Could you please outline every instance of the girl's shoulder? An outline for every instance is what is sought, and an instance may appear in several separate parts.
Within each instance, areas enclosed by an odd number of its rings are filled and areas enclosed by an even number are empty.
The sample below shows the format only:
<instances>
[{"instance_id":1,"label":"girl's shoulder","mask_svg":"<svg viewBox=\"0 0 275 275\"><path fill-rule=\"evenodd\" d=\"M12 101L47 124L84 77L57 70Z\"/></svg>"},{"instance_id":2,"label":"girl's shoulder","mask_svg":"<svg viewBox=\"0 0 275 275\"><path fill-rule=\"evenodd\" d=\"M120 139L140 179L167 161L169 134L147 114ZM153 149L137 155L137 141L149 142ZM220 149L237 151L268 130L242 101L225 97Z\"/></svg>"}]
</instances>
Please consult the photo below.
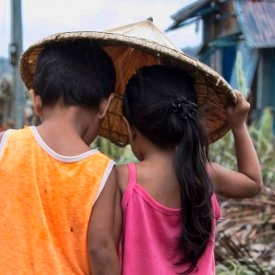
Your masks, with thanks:
<instances>
[{"instance_id":1,"label":"girl's shoulder","mask_svg":"<svg viewBox=\"0 0 275 275\"><path fill-rule=\"evenodd\" d=\"M121 192L122 193L123 193L128 183L129 173L128 168L128 164L125 164L117 166L117 176L118 186Z\"/></svg>"}]
</instances>

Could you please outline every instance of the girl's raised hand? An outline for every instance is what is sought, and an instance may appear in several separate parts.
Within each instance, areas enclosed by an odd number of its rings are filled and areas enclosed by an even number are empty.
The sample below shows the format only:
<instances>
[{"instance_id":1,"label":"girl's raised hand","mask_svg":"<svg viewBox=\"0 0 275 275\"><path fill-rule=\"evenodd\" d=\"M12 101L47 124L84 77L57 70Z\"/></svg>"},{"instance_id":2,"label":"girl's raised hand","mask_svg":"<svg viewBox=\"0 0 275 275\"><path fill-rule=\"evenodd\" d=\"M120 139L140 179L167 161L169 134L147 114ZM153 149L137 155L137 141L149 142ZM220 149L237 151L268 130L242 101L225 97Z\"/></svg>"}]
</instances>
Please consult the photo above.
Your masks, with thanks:
<instances>
[{"instance_id":1,"label":"girl's raised hand","mask_svg":"<svg viewBox=\"0 0 275 275\"><path fill-rule=\"evenodd\" d=\"M228 107L227 112L227 119L230 126L230 127L233 131L246 123L247 116L250 109L250 104L245 98L240 91L235 91L237 98L237 100L236 105Z\"/></svg>"}]
</instances>

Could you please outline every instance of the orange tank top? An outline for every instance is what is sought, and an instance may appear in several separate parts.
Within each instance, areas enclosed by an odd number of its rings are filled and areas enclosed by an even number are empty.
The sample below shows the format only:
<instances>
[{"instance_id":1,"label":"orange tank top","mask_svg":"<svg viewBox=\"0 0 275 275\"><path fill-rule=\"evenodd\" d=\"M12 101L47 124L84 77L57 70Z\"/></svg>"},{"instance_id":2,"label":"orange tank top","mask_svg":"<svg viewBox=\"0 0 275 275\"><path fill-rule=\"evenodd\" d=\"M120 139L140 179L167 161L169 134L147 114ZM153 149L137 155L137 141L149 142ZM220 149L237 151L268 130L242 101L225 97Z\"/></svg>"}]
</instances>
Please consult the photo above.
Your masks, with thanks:
<instances>
[{"instance_id":1,"label":"orange tank top","mask_svg":"<svg viewBox=\"0 0 275 275\"><path fill-rule=\"evenodd\" d=\"M1 228L0 233L1 244L0 255L0 274L22 275L37 274L41 275L46 274L52 275L89 274L89 268L87 256L87 229L93 205L105 185L107 179L114 165L113 161L95 149L80 155L72 157L66 157L58 154L49 148L40 137L35 127L27 127L20 130L10 130L6 131L0 144L0 224Z\"/></svg>"}]
</instances>

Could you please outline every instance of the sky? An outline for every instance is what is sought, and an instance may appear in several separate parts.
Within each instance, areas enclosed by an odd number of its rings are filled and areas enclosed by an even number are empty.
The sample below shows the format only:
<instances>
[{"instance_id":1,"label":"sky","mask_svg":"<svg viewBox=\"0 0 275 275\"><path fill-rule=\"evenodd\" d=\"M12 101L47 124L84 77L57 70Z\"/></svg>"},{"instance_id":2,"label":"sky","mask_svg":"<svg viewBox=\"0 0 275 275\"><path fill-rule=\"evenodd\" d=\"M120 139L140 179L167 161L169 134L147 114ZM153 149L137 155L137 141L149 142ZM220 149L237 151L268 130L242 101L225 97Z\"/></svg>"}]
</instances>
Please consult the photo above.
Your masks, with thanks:
<instances>
[{"instance_id":1,"label":"sky","mask_svg":"<svg viewBox=\"0 0 275 275\"><path fill-rule=\"evenodd\" d=\"M46 36L57 33L67 31L90 30L98 31L113 28L122 25L132 23L152 17L153 17L154 23L160 30L164 30L173 23L171 15L195 0L21 0L23 39L23 51L32 44ZM0 56L4 57L8 57L8 48L11 41L11 11L10 2L13 0L0 0ZM179 30L165 33L177 47L196 46L200 41L200 33L196 31L196 25L190 25Z\"/></svg>"}]
</instances>

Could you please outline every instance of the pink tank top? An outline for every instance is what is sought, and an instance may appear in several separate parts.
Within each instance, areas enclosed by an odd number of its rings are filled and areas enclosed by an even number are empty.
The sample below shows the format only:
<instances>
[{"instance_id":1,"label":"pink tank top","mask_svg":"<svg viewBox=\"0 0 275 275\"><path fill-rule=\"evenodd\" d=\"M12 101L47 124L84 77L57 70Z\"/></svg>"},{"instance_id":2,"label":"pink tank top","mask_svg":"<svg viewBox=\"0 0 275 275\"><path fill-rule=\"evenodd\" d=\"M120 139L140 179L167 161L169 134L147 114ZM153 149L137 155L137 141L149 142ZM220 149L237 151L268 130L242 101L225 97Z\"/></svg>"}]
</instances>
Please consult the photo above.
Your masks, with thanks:
<instances>
[{"instance_id":1,"label":"pink tank top","mask_svg":"<svg viewBox=\"0 0 275 275\"><path fill-rule=\"evenodd\" d=\"M128 164L129 174L129 181L122 199L123 221L123 230L121 248L122 275L143 275L147 274L154 275L172 275L185 271L185 266L174 265L181 257L180 253L175 249L178 237L180 233L180 209L172 209L160 204L149 195L140 185L136 183L136 168L134 163ZM190 274L203 275L211 275L215 274L214 246L214 233L213 238L209 243L205 252L198 262L198 269ZM214 216L213 221L213 231L215 231L216 222L220 215L220 210L216 196L213 194L212 199Z\"/></svg>"}]
</instances>

